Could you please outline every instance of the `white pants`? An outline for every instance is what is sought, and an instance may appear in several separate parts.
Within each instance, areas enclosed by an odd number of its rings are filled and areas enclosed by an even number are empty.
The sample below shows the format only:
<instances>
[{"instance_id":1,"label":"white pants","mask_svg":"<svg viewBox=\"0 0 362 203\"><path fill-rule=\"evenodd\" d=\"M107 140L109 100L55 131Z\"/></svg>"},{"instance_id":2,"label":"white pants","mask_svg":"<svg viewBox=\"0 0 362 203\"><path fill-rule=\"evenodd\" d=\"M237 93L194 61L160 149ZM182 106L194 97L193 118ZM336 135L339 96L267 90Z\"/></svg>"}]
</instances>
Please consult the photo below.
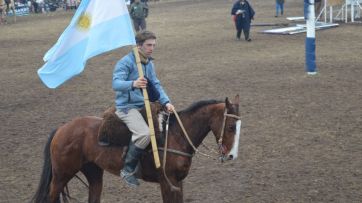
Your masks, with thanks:
<instances>
[{"instance_id":1,"label":"white pants","mask_svg":"<svg viewBox=\"0 0 362 203\"><path fill-rule=\"evenodd\" d=\"M150 133L149 128L146 122L139 111L136 109L130 109L127 114L121 111L116 110L116 115L124 122L132 133L132 140L138 148L144 149L149 145L150 141Z\"/></svg>"}]
</instances>

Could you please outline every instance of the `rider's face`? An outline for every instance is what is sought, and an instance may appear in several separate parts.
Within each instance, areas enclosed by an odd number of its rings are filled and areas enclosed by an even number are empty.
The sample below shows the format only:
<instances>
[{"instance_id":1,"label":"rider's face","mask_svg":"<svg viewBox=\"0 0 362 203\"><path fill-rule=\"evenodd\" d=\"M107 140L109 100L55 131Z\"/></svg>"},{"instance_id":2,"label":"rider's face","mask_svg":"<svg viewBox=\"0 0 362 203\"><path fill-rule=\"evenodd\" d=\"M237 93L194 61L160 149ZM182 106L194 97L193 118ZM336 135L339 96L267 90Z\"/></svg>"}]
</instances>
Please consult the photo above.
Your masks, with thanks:
<instances>
[{"instance_id":1,"label":"rider's face","mask_svg":"<svg viewBox=\"0 0 362 203\"><path fill-rule=\"evenodd\" d=\"M156 45L156 39L149 39L145 41L142 45L143 46L138 46L139 49L148 57L150 57L151 56Z\"/></svg>"}]
</instances>

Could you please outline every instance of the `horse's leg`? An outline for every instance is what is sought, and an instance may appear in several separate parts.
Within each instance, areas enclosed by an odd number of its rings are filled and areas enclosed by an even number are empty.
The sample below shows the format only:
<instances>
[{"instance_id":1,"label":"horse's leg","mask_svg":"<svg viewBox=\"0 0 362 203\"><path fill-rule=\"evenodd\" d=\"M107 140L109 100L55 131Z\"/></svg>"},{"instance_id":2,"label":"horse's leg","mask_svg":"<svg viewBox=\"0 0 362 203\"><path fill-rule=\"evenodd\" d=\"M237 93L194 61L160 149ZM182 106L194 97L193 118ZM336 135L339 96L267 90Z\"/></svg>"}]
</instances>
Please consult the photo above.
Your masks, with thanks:
<instances>
[{"instance_id":1,"label":"horse's leg","mask_svg":"<svg viewBox=\"0 0 362 203\"><path fill-rule=\"evenodd\" d=\"M100 199L102 190L103 182L103 169L92 163L90 163L85 165L84 165L81 171L84 174L88 181L89 185L89 195L88 202L91 203L100 203Z\"/></svg>"},{"instance_id":2,"label":"horse's leg","mask_svg":"<svg viewBox=\"0 0 362 203\"><path fill-rule=\"evenodd\" d=\"M73 176L59 175L55 173L52 178L50 185L49 197L50 203L60 203L60 193L63 192L65 187L69 181L74 175Z\"/></svg>"},{"instance_id":3,"label":"horse's leg","mask_svg":"<svg viewBox=\"0 0 362 203\"><path fill-rule=\"evenodd\" d=\"M172 191L170 186L163 176L160 181L161 190L163 201L165 203L183 203L183 185L182 181L177 181L169 177L170 180L174 186L179 188L181 190L179 191Z\"/></svg>"},{"instance_id":4,"label":"horse's leg","mask_svg":"<svg viewBox=\"0 0 362 203\"><path fill-rule=\"evenodd\" d=\"M56 156L52 156L53 158L52 163L53 161L56 162L52 164L52 171L53 175L52 180L50 184L49 198L51 203L56 203L60 202L60 194L61 192L63 196L63 199L67 199L69 195L65 189L65 188L67 184L75 175L81 169L81 165L74 164L73 165L74 161L70 163L68 159L67 162L60 162L59 159L54 158Z\"/></svg>"}]
</instances>

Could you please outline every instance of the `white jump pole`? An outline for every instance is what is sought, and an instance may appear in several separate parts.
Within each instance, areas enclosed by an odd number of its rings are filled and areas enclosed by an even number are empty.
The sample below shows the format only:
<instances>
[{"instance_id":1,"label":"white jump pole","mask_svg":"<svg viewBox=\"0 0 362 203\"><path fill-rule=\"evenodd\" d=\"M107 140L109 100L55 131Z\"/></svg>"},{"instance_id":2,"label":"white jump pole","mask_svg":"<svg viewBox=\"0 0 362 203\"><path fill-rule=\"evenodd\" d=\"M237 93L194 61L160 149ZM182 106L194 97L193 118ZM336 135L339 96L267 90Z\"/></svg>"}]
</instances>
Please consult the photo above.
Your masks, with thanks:
<instances>
[{"instance_id":1,"label":"white jump pole","mask_svg":"<svg viewBox=\"0 0 362 203\"><path fill-rule=\"evenodd\" d=\"M307 32L305 43L306 70L308 75L314 75L317 73L316 70L316 64L315 47L316 49L315 40L315 17L314 0L304 0L304 16L306 20Z\"/></svg>"},{"instance_id":2,"label":"white jump pole","mask_svg":"<svg viewBox=\"0 0 362 203\"><path fill-rule=\"evenodd\" d=\"M330 6L330 12L329 10L330 14L330 23L333 23L333 6Z\"/></svg>"},{"instance_id":3,"label":"white jump pole","mask_svg":"<svg viewBox=\"0 0 362 203\"><path fill-rule=\"evenodd\" d=\"M327 0L324 0L324 6L323 4L324 8L324 22L327 23Z\"/></svg>"},{"instance_id":4,"label":"white jump pole","mask_svg":"<svg viewBox=\"0 0 362 203\"><path fill-rule=\"evenodd\" d=\"M348 23L348 0L346 0L345 3L345 23Z\"/></svg>"},{"instance_id":5,"label":"white jump pole","mask_svg":"<svg viewBox=\"0 0 362 203\"><path fill-rule=\"evenodd\" d=\"M355 0L352 0L351 3L351 22L354 22L354 6Z\"/></svg>"}]
</instances>

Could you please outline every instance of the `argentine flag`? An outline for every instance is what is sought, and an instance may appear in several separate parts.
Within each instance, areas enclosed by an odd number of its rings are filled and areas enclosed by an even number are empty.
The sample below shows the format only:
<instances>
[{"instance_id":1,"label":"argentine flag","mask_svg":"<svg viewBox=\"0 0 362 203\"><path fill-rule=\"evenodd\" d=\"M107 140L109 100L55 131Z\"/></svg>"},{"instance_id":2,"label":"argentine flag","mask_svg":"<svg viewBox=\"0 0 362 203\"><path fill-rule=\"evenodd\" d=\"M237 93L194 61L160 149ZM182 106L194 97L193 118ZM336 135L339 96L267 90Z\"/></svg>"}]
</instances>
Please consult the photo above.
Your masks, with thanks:
<instances>
[{"instance_id":1,"label":"argentine flag","mask_svg":"<svg viewBox=\"0 0 362 203\"><path fill-rule=\"evenodd\" d=\"M92 57L122 46L135 45L135 38L131 21L129 16L127 7L124 0L82 0L69 25L64 31L54 46L45 54L44 58L45 64L38 70L38 74L43 83L50 88L55 88L82 72L87 60Z\"/></svg>"}]
</instances>

